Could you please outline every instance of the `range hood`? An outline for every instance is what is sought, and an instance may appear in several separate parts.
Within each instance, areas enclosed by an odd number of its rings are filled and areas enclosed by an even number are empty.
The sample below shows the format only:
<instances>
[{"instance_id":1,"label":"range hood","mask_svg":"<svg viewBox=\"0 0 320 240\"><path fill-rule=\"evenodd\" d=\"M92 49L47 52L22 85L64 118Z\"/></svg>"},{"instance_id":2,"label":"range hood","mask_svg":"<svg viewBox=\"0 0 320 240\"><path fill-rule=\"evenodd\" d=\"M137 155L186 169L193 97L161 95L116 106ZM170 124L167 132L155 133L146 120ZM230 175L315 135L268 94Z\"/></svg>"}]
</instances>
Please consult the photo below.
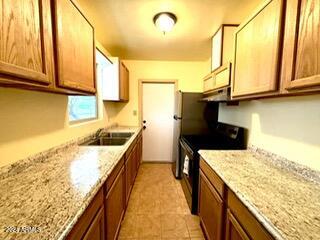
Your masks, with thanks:
<instances>
[{"instance_id":1,"label":"range hood","mask_svg":"<svg viewBox=\"0 0 320 240\"><path fill-rule=\"evenodd\" d=\"M231 89L230 87L226 87L226 88L219 89L203 95L205 96L202 99L202 101L211 102L227 102L231 101L231 94L230 96Z\"/></svg>"}]
</instances>

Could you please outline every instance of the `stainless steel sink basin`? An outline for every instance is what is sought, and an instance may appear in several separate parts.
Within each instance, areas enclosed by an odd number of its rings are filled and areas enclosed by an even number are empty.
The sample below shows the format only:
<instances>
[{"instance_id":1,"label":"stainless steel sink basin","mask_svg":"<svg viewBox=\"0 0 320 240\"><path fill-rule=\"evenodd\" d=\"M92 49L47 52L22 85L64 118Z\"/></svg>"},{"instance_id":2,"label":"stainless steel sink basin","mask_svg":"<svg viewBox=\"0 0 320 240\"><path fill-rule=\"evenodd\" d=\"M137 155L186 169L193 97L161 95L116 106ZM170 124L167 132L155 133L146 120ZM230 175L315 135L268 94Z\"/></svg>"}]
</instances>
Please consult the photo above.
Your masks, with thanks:
<instances>
[{"instance_id":1,"label":"stainless steel sink basin","mask_svg":"<svg viewBox=\"0 0 320 240\"><path fill-rule=\"evenodd\" d=\"M101 137L99 138L90 140L80 145L83 146L120 146L125 144L129 139L130 138L118 137L111 137L113 138L107 137Z\"/></svg>"},{"instance_id":2,"label":"stainless steel sink basin","mask_svg":"<svg viewBox=\"0 0 320 240\"><path fill-rule=\"evenodd\" d=\"M108 132L103 134L104 137L113 138L129 138L135 133L131 132Z\"/></svg>"}]
</instances>

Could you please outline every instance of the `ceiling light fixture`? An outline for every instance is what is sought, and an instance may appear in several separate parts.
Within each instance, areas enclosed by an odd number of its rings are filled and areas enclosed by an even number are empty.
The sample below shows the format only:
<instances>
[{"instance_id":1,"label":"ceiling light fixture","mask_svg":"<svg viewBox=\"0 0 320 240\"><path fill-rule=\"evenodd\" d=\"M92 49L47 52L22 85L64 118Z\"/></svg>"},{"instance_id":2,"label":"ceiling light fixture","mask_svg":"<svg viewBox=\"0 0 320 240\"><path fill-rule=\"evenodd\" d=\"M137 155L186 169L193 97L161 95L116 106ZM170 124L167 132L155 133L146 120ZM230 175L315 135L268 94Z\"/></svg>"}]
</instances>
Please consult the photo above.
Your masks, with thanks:
<instances>
[{"instance_id":1,"label":"ceiling light fixture","mask_svg":"<svg viewBox=\"0 0 320 240\"><path fill-rule=\"evenodd\" d=\"M165 34L166 32L170 32L176 23L177 22L177 18L173 13L167 12L160 12L154 16L153 21L156 27L160 30Z\"/></svg>"}]
</instances>

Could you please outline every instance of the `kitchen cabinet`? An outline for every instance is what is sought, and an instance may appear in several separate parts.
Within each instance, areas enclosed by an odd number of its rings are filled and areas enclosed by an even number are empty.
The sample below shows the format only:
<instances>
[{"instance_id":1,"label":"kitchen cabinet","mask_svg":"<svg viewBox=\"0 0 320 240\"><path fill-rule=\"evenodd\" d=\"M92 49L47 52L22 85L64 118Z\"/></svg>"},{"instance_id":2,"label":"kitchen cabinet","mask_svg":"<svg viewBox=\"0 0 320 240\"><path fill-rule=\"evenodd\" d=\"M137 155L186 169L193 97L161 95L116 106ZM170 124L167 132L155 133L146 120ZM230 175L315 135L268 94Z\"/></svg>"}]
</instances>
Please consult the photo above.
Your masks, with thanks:
<instances>
[{"instance_id":1,"label":"kitchen cabinet","mask_svg":"<svg viewBox=\"0 0 320 240\"><path fill-rule=\"evenodd\" d=\"M126 67L122 61L120 63L119 77L120 85L120 101L128 101L129 99L129 71L127 67Z\"/></svg>"},{"instance_id":2,"label":"kitchen cabinet","mask_svg":"<svg viewBox=\"0 0 320 240\"><path fill-rule=\"evenodd\" d=\"M282 73L281 77L283 82L282 89L285 93L289 93L315 91L320 90L320 13L320 0L292 0L287 2L286 13L283 55Z\"/></svg>"},{"instance_id":3,"label":"kitchen cabinet","mask_svg":"<svg viewBox=\"0 0 320 240\"><path fill-rule=\"evenodd\" d=\"M2 1L0 5L1 25L0 52L0 85L18 86L22 85L37 86L41 85L46 86L50 85L54 80L54 67L52 37L52 29L50 0L36 1L18 1Z\"/></svg>"},{"instance_id":4,"label":"kitchen cabinet","mask_svg":"<svg viewBox=\"0 0 320 240\"><path fill-rule=\"evenodd\" d=\"M106 239L109 240L115 240L117 237L120 227L121 222L124 214L125 206L125 197L124 193L125 189L125 177L124 172L123 161L121 165L122 166L121 170L118 173L116 178L112 184L112 186L107 190L107 194L105 202L106 214Z\"/></svg>"},{"instance_id":5,"label":"kitchen cabinet","mask_svg":"<svg viewBox=\"0 0 320 240\"><path fill-rule=\"evenodd\" d=\"M211 65L211 69L212 73L214 71L223 65L232 60L233 56L233 54L234 34L238 26L237 24L224 24L220 26L220 27L213 36L212 39Z\"/></svg>"},{"instance_id":6,"label":"kitchen cabinet","mask_svg":"<svg viewBox=\"0 0 320 240\"><path fill-rule=\"evenodd\" d=\"M95 52L94 31L93 27L74 3L70 0L56 0L54 3L54 27L56 47L57 73L57 85L62 88L71 89L81 91L88 93L96 93L95 74Z\"/></svg>"},{"instance_id":7,"label":"kitchen cabinet","mask_svg":"<svg viewBox=\"0 0 320 240\"><path fill-rule=\"evenodd\" d=\"M86 233L84 237L83 236L83 240L105 240L105 233L104 214L104 208L102 207L97 214L94 219Z\"/></svg>"},{"instance_id":8,"label":"kitchen cabinet","mask_svg":"<svg viewBox=\"0 0 320 240\"><path fill-rule=\"evenodd\" d=\"M209 240L222 239L223 225L223 217L224 205L223 201L218 193L210 183L206 176L200 170L199 187L199 213L200 221L207 239Z\"/></svg>"},{"instance_id":9,"label":"kitchen cabinet","mask_svg":"<svg viewBox=\"0 0 320 240\"><path fill-rule=\"evenodd\" d=\"M54 1L46 0L41 1L6 1L2 3L0 12L1 16L2 36L0 40L0 86L11 87L64 94L75 95L80 95L91 94L95 92L95 68L94 45L94 38L93 29L76 6L69 0L58 0Z\"/></svg>"},{"instance_id":10,"label":"kitchen cabinet","mask_svg":"<svg viewBox=\"0 0 320 240\"><path fill-rule=\"evenodd\" d=\"M128 203L130 195L133 185L134 173L133 169L135 165L134 160L134 153L135 152L131 151L127 159L126 160L125 167L125 171L126 189L126 203Z\"/></svg>"},{"instance_id":11,"label":"kitchen cabinet","mask_svg":"<svg viewBox=\"0 0 320 240\"><path fill-rule=\"evenodd\" d=\"M209 94L220 89L230 86L231 70L231 64L232 63L228 62L211 73L204 78L204 82L203 93L205 94Z\"/></svg>"},{"instance_id":12,"label":"kitchen cabinet","mask_svg":"<svg viewBox=\"0 0 320 240\"><path fill-rule=\"evenodd\" d=\"M200 223L208 240L215 239L238 240L271 240L273 238L268 232L248 209L230 189L226 185L223 181L201 157L200 162L199 193L199 211Z\"/></svg>"},{"instance_id":13,"label":"kitchen cabinet","mask_svg":"<svg viewBox=\"0 0 320 240\"><path fill-rule=\"evenodd\" d=\"M254 96L270 95L279 93L279 84L281 61L282 44L283 24L284 9L285 9L283 0L269 0L261 6L261 8L246 21L240 25L235 34L235 53L233 66L232 89L232 98L251 98Z\"/></svg>"},{"instance_id":14,"label":"kitchen cabinet","mask_svg":"<svg viewBox=\"0 0 320 240\"><path fill-rule=\"evenodd\" d=\"M207 97L212 93L216 92L216 91L230 86L231 72L231 63L233 58L234 48L234 34L238 26L237 24L223 24L217 31L212 38L211 63L211 73L204 77L203 82L203 92Z\"/></svg>"},{"instance_id":15,"label":"kitchen cabinet","mask_svg":"<svg viewBox=\"0 0 320 240\"><path fill-rule=\"evenodd\" d=\"M113 58L109 58L112 63L113 64L105 68L105 72L104 76L102 83L102 96L104 101L125 102L129 101L129 71L128 69L123 62L117 57L111 57Z\"/></svg>"},{"instance_id":16,"label":"kitchen cabinet","mask_svg":"<svg viewBox=\"0 0 320 240\"><path fill-rule=\"evenodd\" d=\"M137 156L137 170L138 170L142 160L142 146L143 144L142 139L142 135L141 133L138 139L138 141L137 145L138 143Z\"/></svg>"},{"instance_id":17,"label":"kitchen cabinet","mask_svg":"<svg viewBox=\"0 0 320 240\"><path fill-rule=\"evenodd\" d=\"M250 240L250 239L234 216L232 214L230 210L228 208L227 214L226 233L226 240Z\"/></svg>"},{"instance_id":18,"label":"kitchen cabinet","mask_svg":"<svg viewBox=\"0 0 320 240\"><path fill-rule=\"evenodd\" d=\"M98 240L105 240L105 233L104 228L105 230L104 218L103 195L103 191L101 188L98 192L94 198L84 212L78 221L69 234L67 238L69 240L91 239Z\"/></svg>"}]
</instances>

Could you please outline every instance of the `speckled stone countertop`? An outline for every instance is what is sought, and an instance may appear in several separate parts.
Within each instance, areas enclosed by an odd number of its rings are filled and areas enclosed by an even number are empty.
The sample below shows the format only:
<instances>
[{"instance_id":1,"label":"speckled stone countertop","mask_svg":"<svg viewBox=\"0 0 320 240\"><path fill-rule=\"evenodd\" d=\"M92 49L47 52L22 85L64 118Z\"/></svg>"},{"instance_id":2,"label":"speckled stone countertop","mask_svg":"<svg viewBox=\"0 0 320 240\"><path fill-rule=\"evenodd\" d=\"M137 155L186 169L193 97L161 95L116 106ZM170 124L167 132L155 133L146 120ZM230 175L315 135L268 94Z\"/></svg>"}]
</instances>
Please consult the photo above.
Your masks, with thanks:
<instances>
[{"instance_id":1,"label":"speckled stone countertop","mask_svg":"<svg viewBox=\"0 0 320 240\"><path fill-rule=\"evenodd\" d=\"M279 163L279 161L286 161L276 159L275 155L263 153L254 149L249 150L235 151L225 151L201 150L199 152L202 157L221 178L226 184L238 197L249 210L257 219L270 233L276 239L320 239L320 184L318 181L319 173L301 166L293 167L293 162L285 162Z\"/></svg>"},{"instance_id":2,"label":"speckled stone countertop","mask_svg":"<svg viewBox=\"0 0 320 240\"><path fill-rule=\"evenodd\" d=\"M0 171L0 224L1 228L0 235L0 240L9 239L31 239L35 240L64 239L70 231L107 178L116 164L122 157L129 146L134 140L140 131L140 128L119 128L108 129L108 131L129 131L135 133L125 145L121 146L78 146L76 141L72 143L67 144L61 148L51 150L50 153L37 155L36 158L28 159ZM9 226L16 227L36 227L38 231L26 233L9 233L5 231Z\"/></svg>"}]
</instances>

